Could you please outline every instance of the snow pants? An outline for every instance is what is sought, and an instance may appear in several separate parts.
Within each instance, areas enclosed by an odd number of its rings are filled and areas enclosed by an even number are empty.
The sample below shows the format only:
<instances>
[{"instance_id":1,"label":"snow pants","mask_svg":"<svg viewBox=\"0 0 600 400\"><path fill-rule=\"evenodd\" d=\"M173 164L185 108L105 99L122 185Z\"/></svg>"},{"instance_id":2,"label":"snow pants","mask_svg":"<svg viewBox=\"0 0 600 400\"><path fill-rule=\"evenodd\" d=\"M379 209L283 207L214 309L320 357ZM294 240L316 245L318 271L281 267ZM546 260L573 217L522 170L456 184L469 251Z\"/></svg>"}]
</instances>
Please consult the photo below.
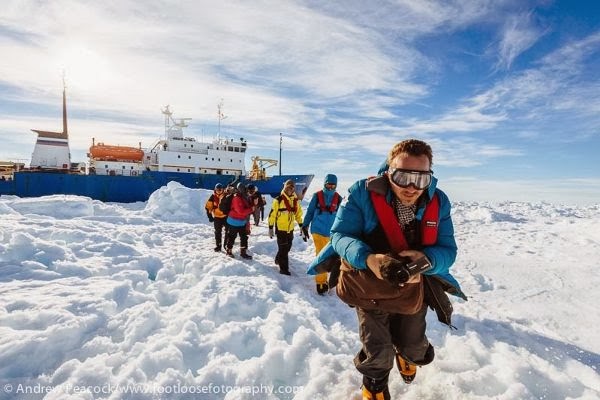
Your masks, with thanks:
<instances>
[{"instance_id":1,"label":"snow pants","mask_svg":"<svg viewBox=\"0 0 600 400\"><path fill-rule=\"evenodd\" d=\"M400 354L406 360L418 365L424 365L431 361L425 358L429 343L425 334L426 324L425 318L428 307L424 304L421 310L413 315L392 314L374 310L367 310L357 307L360 337L362 344L362 348L354 359L355 366L360 373L369 378L376 380L386 380L394 364L395 354Z\"/></svg>"},{"instance_id":2,"label":"snow pants","mask_svg":"<svg viewBox=\"0 0 600 400\"><path fill-rule=\"evenodd\" d=\"M240 237L240 249L248 249L248 234L246 226L235 226L227 224L226 247L228 249L232 249L234 245L238 233Z\"/></svg>"},{"instance_id":3,"label":"snow pants","mask_svg":"<svg viewBox=\"0 0 600 400\"><path fill-rule=\"evenodd\" d=\"M324 248L330 240L330 237L320 235L312 232L312 236L316 252L317 256L323 247ZM315 280L316 284L322 284L327 283L327 272L315 275Z\"/></svg>"},{"instance_id":4,"label":"snow pants","mask_svg":"<svg viewBox=\"0 0 600 400\"><path fill-rule=\"evenodd\" d=\"M213 224L214 224L215 241L217 246L222 246L223 240L222 241L223 234L223 230L225 230L225 242L227 242L227 222L226 224L227 217L223 217L221 218L214 218Z\"/></svg>"},{"instance_id":5,"label":"snow pants","mask_svg":"<svg viewBox=\"0 0 600 400\"><path fill-rule=\"evenodd\" d=\"M280 270L285 272L289 272L289 261L288 254L291 249L294 237L293 232L286 232L277 230L276 234L278 247L278 251L275 258L276 262L279 266Z\"/></svg>"}]
</instances>

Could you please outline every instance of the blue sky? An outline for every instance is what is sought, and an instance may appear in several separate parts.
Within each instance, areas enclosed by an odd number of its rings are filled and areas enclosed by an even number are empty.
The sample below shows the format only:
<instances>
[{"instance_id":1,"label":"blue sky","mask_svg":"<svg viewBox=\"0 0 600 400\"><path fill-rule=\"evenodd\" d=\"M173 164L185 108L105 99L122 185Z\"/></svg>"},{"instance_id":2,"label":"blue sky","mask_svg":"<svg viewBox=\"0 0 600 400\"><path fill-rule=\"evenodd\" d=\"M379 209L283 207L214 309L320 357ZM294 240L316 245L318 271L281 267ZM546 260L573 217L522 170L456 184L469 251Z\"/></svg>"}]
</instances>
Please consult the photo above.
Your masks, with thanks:
<instances>
[{"instance_id":1,"label":"blue sky","mask_svg":"<svg viewBox=\"0 0 600 400\"><path fill-rule=\"evenodd\" d=\"M223 100L226 118L222 124L222 135L248 138L250 155L279 158L279 131L284 133L283 173L315 173L318 186L328 172L338 174L342 191L356 180L374 174L393 144L410 136L426 140L434 149L434 170L442 188L456 201L542 201L583 204L600 203L600 1L435 1L413 0L383 1L162 1L108 0L101 2L8 0L0 12L0 159L29 160L36 137L29 129L60 130L62 72L66 71L71 149L74 161L83 161L92 138L110 144L151 146L163 132L162 106L170 104L177 117L192 117L187 135L208 139L216 133L218 103Z\"/></svg>"}]
</instances>

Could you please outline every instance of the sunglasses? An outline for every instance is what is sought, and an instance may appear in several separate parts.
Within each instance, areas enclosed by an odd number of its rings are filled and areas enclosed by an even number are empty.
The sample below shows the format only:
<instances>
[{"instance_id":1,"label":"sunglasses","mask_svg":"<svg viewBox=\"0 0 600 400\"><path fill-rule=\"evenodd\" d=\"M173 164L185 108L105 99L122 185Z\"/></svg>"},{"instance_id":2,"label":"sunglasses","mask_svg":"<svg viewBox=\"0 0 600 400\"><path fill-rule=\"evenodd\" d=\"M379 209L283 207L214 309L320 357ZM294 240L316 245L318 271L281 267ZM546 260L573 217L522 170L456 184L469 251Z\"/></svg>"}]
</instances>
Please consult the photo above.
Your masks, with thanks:
<instances>
[{"instance_id":1,"label":"sunglasses","mask_svg":"<svg viewBox=\"0 0 600 400\"><path fill-rule=\"evenodd\" d=\"M433 171L418 171L395 168L388 171L388 175L390 176L392 182L396 185L403 188L407 188L411 185L415 187L418 190L424 190L428 188L431 184Z\"/></svg>"}]
</instances>

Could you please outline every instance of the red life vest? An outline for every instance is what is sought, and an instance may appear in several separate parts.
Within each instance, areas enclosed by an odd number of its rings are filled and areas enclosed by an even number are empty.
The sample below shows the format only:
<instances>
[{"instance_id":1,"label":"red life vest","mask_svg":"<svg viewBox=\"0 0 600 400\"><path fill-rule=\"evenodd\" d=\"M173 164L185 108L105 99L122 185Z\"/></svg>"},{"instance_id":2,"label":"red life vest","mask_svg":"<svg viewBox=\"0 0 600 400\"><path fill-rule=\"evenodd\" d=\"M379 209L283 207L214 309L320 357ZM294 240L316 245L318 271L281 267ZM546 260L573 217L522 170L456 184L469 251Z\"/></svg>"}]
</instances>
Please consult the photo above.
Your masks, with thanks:
<instances>
[{"instance_id":1,"label":"red life vest","mask_svg":"<svg viewBox=\"0 0 600 400\"><path fill-rule=\"evenodd\" d=\"M295 196L293 200L293 204L291 207L287 197L283 195L280 195L279 197L280 201L283 200L286 210L290 213L295 213L297 209L297 199Z\"/></svg>"},{"instance_id":2,"label":"red life vest","mask_svg":"<svg viewBox=\"0 0 600 400\"><path fill-rule=\"evenodd\" d=\"M324 195L323 190L321 190L317 192L317 196L319 208L321 213L324 211L327 211L333 214L333 213L337 211L341 197L337 192L334 193L331 204L328 207L325 203Z\"/></svg>"},{"instance_id":3,"label":"red life vest","mask_svg":"<svg viewBox=\"0 0 600 400\"><path fill-rule=\"evenodd\" d=\"M385 233L391 247L395 252L399 252L403 250L409 249L405 236L397 221L395 213L393 209L387 202L385 196L371 191L370 196L379 221ZM431 245L435 244L437 240L439 219L439 201L438 196L436 193L430 202L426 204L423 217L421 221L421 245Z\"/></svg>"}]
</instances>

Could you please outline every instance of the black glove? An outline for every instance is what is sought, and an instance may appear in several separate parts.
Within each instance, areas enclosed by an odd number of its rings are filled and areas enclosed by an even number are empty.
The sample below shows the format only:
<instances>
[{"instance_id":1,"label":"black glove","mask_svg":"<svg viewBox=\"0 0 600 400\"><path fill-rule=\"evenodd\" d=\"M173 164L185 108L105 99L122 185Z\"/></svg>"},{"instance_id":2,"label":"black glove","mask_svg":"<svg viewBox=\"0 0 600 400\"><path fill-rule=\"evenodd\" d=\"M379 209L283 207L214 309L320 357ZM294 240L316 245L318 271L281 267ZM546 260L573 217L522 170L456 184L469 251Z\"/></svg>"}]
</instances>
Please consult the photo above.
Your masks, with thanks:
<instances>
[{"instance_id":1,"label":"black glove","mask_svg":"<svg viewBox=\"0 0 600 400\"><path fill-rule=\"evenodd\" d=\"M211 213L207 210L207 215L209 222L213 222L214 220L214 218Z\"/></svg>"},{"instance_id":2,"label":"black glove","mask_svg":"<svg viewBox=\"0 0 600 400\"><path fill-rule=\"evenodd\" d=\"M306 242L310 236L309 233L308 226L303 226L301 227L303 238L303 240Z\"/></svg>"},{"instance_id":3,"label":"black glove","mask_svg":"<svg viewBox=\"0 0 600 400\"><path fill-rule=\"evenodd\" d=\"M399 286L407 282L412 277L417 274L425 272L432 268L431 264L427 258L423 257L415 261L411 261L410 257L402 257L394 258L388 256L385 262L380 266L380 272L384 280L386 280L393 285Z\"/></svg>"}]
</instances>

